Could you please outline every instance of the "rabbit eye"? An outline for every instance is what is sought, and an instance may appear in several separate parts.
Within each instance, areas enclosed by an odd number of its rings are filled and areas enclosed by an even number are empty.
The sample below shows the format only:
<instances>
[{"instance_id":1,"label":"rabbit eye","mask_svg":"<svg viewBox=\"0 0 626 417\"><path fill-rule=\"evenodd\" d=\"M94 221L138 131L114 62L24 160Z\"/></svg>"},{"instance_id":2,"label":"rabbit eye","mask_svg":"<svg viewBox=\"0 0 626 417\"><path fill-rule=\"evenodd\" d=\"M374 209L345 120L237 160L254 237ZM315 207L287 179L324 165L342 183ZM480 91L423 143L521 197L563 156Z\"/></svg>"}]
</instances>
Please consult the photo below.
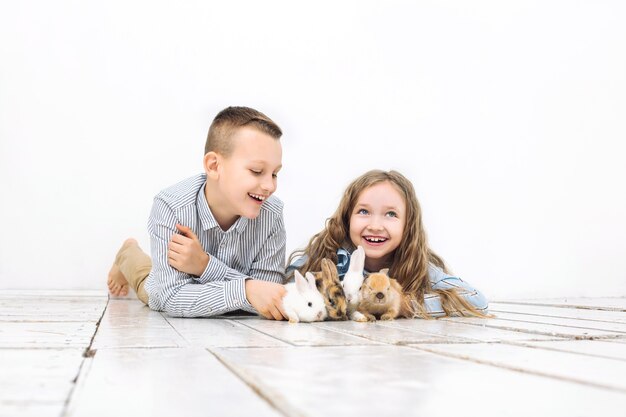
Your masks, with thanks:
<instances>
[{"instance_id":1,"label":"rabbit eye","mask_svg":"<svg viewBox=\"0 0 626 417\"><path fill-rule=\"evenodd\" d=\"M312 307L312 302L308 302L308 307Z\"/></svg>"}]
</instances>

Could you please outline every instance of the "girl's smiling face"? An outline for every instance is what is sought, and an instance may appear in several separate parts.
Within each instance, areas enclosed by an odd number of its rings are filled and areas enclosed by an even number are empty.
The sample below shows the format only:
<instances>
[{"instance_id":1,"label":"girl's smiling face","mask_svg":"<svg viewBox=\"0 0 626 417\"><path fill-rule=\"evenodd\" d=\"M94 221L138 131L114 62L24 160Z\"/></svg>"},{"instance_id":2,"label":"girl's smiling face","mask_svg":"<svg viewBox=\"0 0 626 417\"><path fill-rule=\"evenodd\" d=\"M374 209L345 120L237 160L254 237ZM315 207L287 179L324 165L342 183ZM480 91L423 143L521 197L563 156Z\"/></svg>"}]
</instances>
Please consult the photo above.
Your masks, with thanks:
<instances>
[{"instance_id":1,"label":"girl's smiling face","mask_svg":"<svg viewBox=\"0 0 626 417\"><path fill-rule=\"evenodd\" d=\"M404 199L397 188L389 182L385 181L367 188L361 192L351 213L349 229L350 238L355 247L361 245L365 251L365 269L373 272L390 266L394 252L401 243L405 223L406 207Z\"/></svg>"}]
</instances>

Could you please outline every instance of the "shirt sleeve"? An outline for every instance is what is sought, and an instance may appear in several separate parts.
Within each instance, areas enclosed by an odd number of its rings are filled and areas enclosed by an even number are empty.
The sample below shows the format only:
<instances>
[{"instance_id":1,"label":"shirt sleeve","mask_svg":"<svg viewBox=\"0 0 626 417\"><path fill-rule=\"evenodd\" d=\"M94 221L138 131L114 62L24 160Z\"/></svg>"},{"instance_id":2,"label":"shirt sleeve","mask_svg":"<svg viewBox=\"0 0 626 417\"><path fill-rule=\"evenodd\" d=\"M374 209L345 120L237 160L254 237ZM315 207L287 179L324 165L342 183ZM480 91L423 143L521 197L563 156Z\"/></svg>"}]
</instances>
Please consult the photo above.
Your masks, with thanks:
<instances>
[{"instance_id":1,"label":"shirt sleeve","mask_svg":"<svg viewBox=\"0 0 626 417\"><path fill-rule=\"evenodd\" d=\"M194 278L198 283L204 284L217 281L229 281L248 278L249 276L235 269L230 267L220 260L213 254L209 254L209 261L205 270L200 276Z\"/></svg>"},{"instance_id":2,"label":"shirt sleeve","mask_svg":"<svg viewBox=\"0 0 626 417\"><path fill-rule=\"evenodd\" d=\"M301 268L305 263L308 259L306 255L302 255L293 261L286 269L286 275L289 275L293 270Z\"/></svg>"},{"instance_id":3,"label":"shirt sleeve","mask_svg":"<svg viewBox=\"0 0 626 417\"><path fill-rule=\"evenodd\" d=\"M347 250L343 248L339 248L336 253L337 253L337 263L336 265L340 281L342 281L349 268L350 258L350 254ZM298 269L304 265L308 258L305 254L296 259L287 267L286 272L288 276L294 269Z\"/></svg>"},{"instance_id":4,"label":"shirt sleeve","mask_svg":"<svg viewBox=\"0 0 626 417\"><path fill-rule=\"evenodd\" d=\"M468 283L457 277L446 274L440 269L430 264L429 269L429 277L432 289L457 289L457 292L461 297L478 310L484 313L488 313L488 302L485 296L478 290L474 288ZM426 313L434 317L440 317L446 315L441 304L441 300L439 295L433 293L429 293L424 296Z\"/></svg>"},{"instance_id":5,"label":"shirt sleeve","mask_svg":"<svg viewBox=\"0 0 626 417\"><path fill-rule=\"evenodd\" d=\"M150 235L152 259L153 265L150 274L151 283L149 296L151 305L171 316L178 317L195 317L212 316L239 309L254 312L245 295L245 276L241 274L240 279L226 280L220 275L224 269L221 265L212 258L207 268L210 272L214 270L218 272L212 280L204 282L185 273L181 272L170 266L167 260L168 244L176 230L177 217L173 209L162 199L157 197L154 202L148 223L148 230Z\"/></svg>"},{"instance_id":6,"label":"shirt sleeve","mask_svg":"<svg viewBox=\"0 0 626 417\"><path fill-rule=\"evenodd\" d=\"M257 279L283 284L285 279L286 234L283 218L280 215L276 220L271 230L270 235L266 238L264 243L254 260L250 270L250 276Z\"/></svg>"}]
</instances>

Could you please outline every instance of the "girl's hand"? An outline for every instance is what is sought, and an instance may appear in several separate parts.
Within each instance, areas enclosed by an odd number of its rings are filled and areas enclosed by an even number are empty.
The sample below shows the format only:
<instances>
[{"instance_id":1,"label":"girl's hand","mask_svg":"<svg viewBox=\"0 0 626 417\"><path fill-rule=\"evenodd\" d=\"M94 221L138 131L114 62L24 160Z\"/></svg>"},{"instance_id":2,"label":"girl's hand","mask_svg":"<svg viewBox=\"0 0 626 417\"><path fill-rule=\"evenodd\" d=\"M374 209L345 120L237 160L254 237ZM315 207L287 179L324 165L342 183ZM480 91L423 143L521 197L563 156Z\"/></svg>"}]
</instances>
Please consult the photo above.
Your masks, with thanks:
<instances>
[{"instance_id":1,"label":"girl's hand","mask_svg":"<svg viewBox=\"0 0 626 417\"><path fill-rule=\"evenodd\" d=\"M210 259L209 255L205 252L197 237L189 227L178 224L176 226L180 234L174 234L168 245L168 263L173 267L182 272L195 276L200 276L206 268Z\"/></svg>"}]
</instances>

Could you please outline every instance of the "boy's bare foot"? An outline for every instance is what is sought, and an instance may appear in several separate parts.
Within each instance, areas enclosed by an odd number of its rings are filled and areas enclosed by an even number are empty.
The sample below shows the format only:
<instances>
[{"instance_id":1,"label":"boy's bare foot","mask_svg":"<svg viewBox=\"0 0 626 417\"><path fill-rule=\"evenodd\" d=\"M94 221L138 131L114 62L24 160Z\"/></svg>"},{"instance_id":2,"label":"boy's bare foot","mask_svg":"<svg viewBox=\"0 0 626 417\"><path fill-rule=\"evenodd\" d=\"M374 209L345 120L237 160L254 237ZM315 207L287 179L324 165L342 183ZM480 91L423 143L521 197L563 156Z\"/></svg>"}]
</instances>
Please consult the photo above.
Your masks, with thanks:
<instances>
[{"instance_id":1,"label":"boy's bare foot","mask_svg":"<svg viewBox=\"0 0 626 417\"><path fill-rule=\"evenodd\" d=\"M107 284L109 289L110 294L114 296L126 296L128 293L129 284L120 270L114 263L109 272Z\"/></svg>"},{"instance_id":2,"label":"boy's bare foot","mask_svg":"<svg viewBox=\"0 0 626 417\"><path fill-rule=\"evenodd\" d=\"M109 271L107 283L109 290L110 294L114 296L125 296L128 294L129 284L128 282L119 268L115 262ZM123 244L118 253L123 250L130 245L137 245L137 241L135 239L129 238Z\"/></svg>"}]
</instances>

